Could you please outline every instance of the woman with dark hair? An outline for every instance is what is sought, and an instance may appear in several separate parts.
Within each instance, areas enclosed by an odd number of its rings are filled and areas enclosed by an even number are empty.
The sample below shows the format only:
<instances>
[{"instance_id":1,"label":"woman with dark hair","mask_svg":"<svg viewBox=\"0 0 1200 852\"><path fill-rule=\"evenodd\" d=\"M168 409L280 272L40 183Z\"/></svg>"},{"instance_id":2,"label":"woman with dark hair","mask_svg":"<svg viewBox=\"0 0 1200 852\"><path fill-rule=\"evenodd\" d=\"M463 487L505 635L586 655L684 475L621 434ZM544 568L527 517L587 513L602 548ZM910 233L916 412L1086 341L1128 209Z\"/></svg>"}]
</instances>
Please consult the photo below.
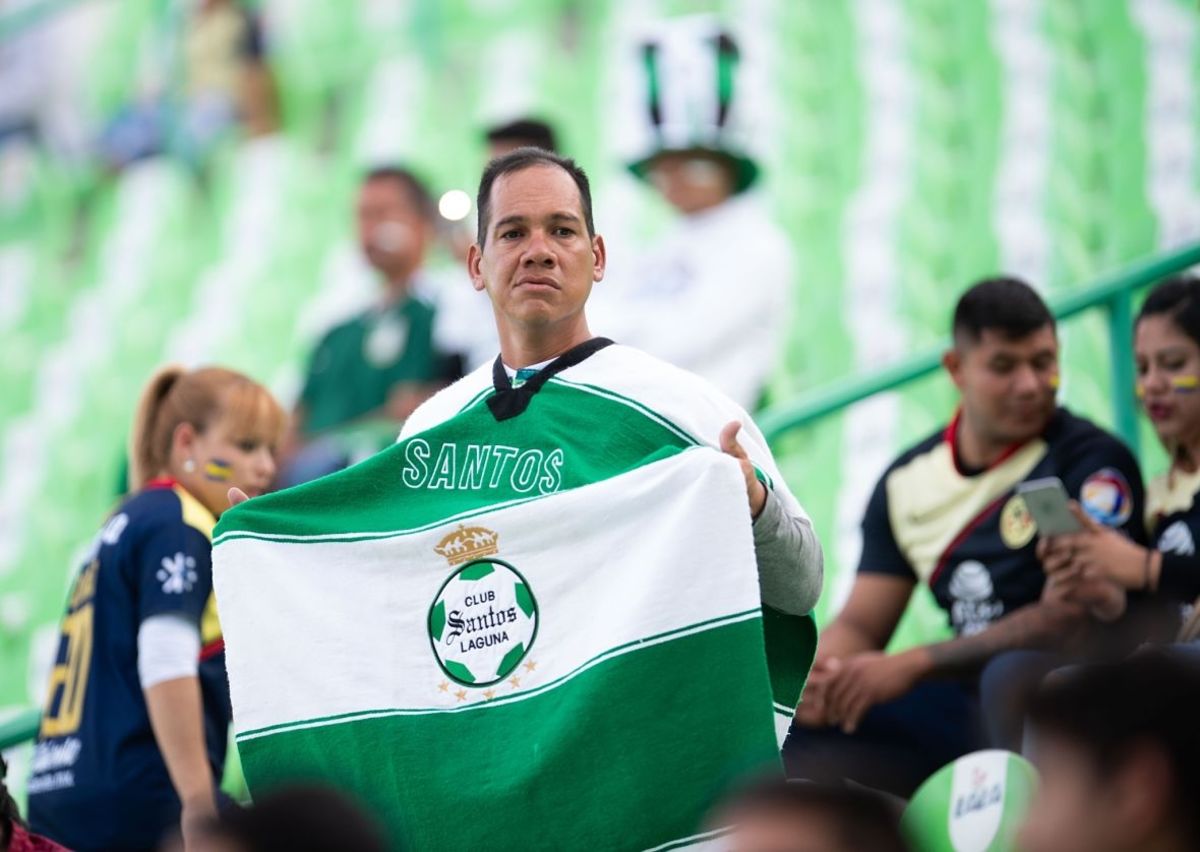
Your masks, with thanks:
<instances>
[{"instance_id":1,"label":"woman with dark hair","mask_svg":"<svg viewBox=\"0 0 1200 852\"><path fill-rule=\"evenodd\" d=\"M1069 583L1074 576L1106 580L1132 591L1157 592L1161 597L1191 604L1200 594L1200 560L1196 553L1196 542L1200 535L1200 396L1200 279L1182 276L1165 280L1149 294L1136 320L1134 346L1137 374L1136 393L1170 459L1168 471L1151 481L1147 489L1147 529L1152 545L1146 549L1110 529L1098 526L1076 507L1072 508L1086 531L1074 535L1057 537L1043 548L1043 561L1051 583Z\"/></svg>"}]
</instances>

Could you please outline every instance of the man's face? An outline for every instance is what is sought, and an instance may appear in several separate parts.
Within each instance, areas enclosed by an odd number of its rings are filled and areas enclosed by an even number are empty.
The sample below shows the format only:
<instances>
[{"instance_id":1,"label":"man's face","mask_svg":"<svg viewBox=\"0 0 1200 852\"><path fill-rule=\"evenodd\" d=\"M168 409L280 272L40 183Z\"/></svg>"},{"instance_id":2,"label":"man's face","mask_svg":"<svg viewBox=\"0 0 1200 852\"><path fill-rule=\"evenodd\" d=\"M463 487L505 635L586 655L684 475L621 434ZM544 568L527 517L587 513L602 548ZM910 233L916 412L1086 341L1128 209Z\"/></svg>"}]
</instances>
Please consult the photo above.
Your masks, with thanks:
<instances>
[{"instance_id":1,"label":"man's face","mask_svg":"<svg viewBox=\"0 0 1200 852\"><path fill-rule=\"evenodd\" d=\"M485 244L472 246L467 263L476 289L488 291L499 322L527 327L550 326L581 314L593 283L603 279L605 254L602 237L588 237L579 191L569 173L553 165L538 165L500 176L492 186Z\"/></svg>"},{"instance_id":2,"label":"man's face","mask_svg":"<svg viewBox=\"0 0 1200 852\"><path fill-rule=\"evenodd\" d=\"M372 267L389 279L407 277L421 265L432 231L431 225L422 214L407 190L398 180L391 178L378 178L367 182L360 189L356 210L357 230L360 247Z\"/></svg>"},{"instance_id":3,"label":"man's face","mask_svg":"<svg viewBox=\"0 0 1200 852\"><path fill-rule=\"evenodd\" d=\"M1013 443L1028 440L1042 433L1055 408L1058 383L1058 345L1054 327L1048 325L1014 341L997 330L984 329L978 341L957 344L945 357L945 364L961 395L963 410L974 428L979 429L985 439L995 443Z\"/></svg>"}]
</instances>

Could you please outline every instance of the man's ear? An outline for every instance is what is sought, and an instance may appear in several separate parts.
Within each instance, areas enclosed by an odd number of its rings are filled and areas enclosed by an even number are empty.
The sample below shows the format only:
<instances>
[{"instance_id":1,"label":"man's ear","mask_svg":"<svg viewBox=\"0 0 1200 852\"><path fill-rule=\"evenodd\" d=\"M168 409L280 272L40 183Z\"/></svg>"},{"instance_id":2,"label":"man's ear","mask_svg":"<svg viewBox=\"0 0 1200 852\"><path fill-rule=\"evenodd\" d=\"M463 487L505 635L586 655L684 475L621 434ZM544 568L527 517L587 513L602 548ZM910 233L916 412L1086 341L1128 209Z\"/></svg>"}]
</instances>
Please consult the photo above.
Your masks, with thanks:
<instances>
[{"instance_id":1,"label":"man's ear","mask_svg":"<svg viewBox=\"0 0 1200 852\"><path fill-rule=\"evenodd\" d=\"M949 375L955 386L961 391L962 387L961 371L962 369L962 353L956 348L952 347L943 353L941 361L943 367Z\"/></svg>"},{"instance_id":2,"label":"man's ear","mask_svg":"<svg viewBox=\"0 0 1200 852\"><path fill-rule=\"evenodd\" d=\"M592 248L594 260L593 279L594 282L600 282L604 276L606 265L606 247L602 236L598 234L592 237Z\"/></svg>"},{"instance_id":3,"label":"man's ear","mask_svg":"<svg viewBox=\"0 0 1200 852\"><path fill-rule=\"evenodd\" d=\"M467 269L473 285L474 289L481 292L486 289L481 266L482 256L482 249L478 243L472 243L468 250L467 263Z\"/></svg>"}]
</instances>

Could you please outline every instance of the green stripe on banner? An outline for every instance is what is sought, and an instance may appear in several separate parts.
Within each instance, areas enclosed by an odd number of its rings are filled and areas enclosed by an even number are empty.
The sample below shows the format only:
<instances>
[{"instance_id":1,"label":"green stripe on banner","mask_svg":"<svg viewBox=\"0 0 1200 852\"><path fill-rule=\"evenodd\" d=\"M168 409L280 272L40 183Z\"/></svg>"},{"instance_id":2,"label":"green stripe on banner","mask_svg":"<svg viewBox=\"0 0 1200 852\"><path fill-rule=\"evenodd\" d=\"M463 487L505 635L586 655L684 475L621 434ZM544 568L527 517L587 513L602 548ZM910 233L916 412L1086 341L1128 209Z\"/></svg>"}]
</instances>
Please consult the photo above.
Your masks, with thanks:
<instances>
[{"instance_id":1,"label":"green stripe on banner","mask_svg":"<svg viewBox=\"0 0 1200 852\"><path fill-rule=\"evenodd\" d=\"M798 702L814 659L817 645L817 631L815 619L811 613L800 616L790 615L764 605L763 610L763 627L768 667L770 673L773 698L776 705L794 710Z\"/></svg>"},{"instance_id":2,"label":"green stripe on banner","mask_svg":"<svg viewBox=\"0 0 1200 852\"><path fill-rule=\"evenodd\" d=\"M479 707L475 712L376 718L255 738L238 744L248 783L257 794L278 784L304 779L320 780L353 793L389 826L397 843L409 849L487 849L492 850L665 848L705 830L704 812L733 785L753 773L780 768L765 691L765 666L730 666L726 659L743 659L746 643L761 644L761 623L754 618L625 655L593 668L561 687L516 704ZM497 830L495 814L512 814L508 830ZM599 712L590 702L604 693L612 697ZM720 682L704 676L706 671L732 671ZM419 831L405 817L419 814Z\"/></svg>"}]
</instances>

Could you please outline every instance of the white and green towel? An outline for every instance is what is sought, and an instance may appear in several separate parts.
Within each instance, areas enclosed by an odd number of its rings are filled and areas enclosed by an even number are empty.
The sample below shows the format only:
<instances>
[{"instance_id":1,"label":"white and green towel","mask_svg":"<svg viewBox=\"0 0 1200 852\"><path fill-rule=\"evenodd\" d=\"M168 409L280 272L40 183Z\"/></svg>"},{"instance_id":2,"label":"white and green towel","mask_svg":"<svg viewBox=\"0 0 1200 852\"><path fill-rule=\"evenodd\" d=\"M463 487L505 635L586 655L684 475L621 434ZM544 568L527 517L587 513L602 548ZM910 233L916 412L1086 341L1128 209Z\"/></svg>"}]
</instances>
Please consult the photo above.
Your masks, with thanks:
<instances>
[{"instance_id":1,"label":"white and green towel","mask_svg":"<svg viewBox=\"0 0 1200 852\"><path fill-rule=\"evenodd\" d=\"M719 839L702 818L716 796L745 773L779 766L776 719L793 708L812 656L812 620L762 610L744 482L736 463L667 422L620 401L551 381L520 417L498 422L478 397L459 414L350 469L299 488L255 499L226 513L216 533L214 563L240 754L251 793L296 779L322 779L357 795L412 849L679 849Z\"/></svg>"}]
</instances>

